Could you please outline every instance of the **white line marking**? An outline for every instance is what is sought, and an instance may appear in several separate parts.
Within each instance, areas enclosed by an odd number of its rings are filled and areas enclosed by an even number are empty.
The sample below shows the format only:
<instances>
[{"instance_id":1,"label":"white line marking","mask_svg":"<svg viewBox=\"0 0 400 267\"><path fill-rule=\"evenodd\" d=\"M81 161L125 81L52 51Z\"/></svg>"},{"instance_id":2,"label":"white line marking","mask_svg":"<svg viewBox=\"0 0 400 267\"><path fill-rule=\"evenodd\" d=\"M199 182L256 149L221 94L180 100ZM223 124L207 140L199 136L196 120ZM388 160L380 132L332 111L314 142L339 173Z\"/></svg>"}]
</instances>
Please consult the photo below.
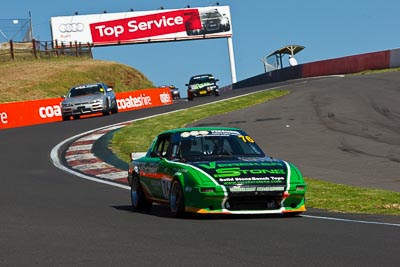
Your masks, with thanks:
<instances>
[{"instance_id":1,"label":"white line marking","mask_svg":"<svg viewBox=\"0 0 400 267\"><path fill-rule=\"evenodd\" d=\"M391 226L400 227L400 224L390 223L381 222L369 221L356 220L339 218L327 217L321 216L305 215L301 215L301 217L303 217L315 219L329 220L338 221L349 222L356 223L369 224L382 225Z\"/></svg>"},{"instance_id":2,"label":"white line marking","mask_svg":"<svg viewBox=\"0 0 400 267\"><path fill-rule=\"evenodd\" d=\"M75 154L64 157L66 158L68 162L75 161L75 160L78 161L94 159L98 159L94 155L90 153L85 153L87 154Z\"/></svg>"},{"instance_id":3,"label":"white line marking","mask_svg":"<svg viewBox=\"0 0 400 267\"><path fill-rule=\"evenodd\" d=\"M76 146L72 145L70 146L67 151L69 152L72 151L76 151L91 150L91 149L93 145L94 144L88 144L86 145L74 145Z\"/></svg>"}]
</instances>

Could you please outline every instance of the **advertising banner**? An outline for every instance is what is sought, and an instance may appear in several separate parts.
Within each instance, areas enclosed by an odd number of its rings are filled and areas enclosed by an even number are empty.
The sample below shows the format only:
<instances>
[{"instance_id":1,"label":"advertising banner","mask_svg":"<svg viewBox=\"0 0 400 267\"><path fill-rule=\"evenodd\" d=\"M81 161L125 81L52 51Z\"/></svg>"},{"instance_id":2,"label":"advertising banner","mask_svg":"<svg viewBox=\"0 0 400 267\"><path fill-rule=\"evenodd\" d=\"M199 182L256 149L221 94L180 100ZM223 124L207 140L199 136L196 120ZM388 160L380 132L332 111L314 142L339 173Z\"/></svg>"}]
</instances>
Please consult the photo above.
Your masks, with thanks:
<instances>
[{"instance_id":1,"label":"advertising banner","mask_svg":"<svg viewBox=\"0 0 400 267\"><path fill-rule=\"evenodd\" d=\"M52 17L50 21L51 25L52 35L53 42L57 41L58 44L65 43L89 43L95 46L140 43L146 42L169 41L174 41L207 38L215 38L228 37L232 36L231 19L229 6L209 6L211 7L176 9L133 12L113 13Z\"/></svg>"},{"instance_id":2,"label":"advertising banner","mask_svg":"<svg viewBox=\"0 0 400 267\"><path fill-rule=\"evenodd\" d=\"M0 129L11 128L53 122L62 121L61 106L62 98L53 98L51 99L37 100L21 102L17 102L0 104ZM118 107L118 111L121 112L172 104L173 103L171 93L169 88L155 88L153 89L139 90L130 92L116 93ZM96 116L102 116L99 112Z\"/></svg>"}]
</instances>

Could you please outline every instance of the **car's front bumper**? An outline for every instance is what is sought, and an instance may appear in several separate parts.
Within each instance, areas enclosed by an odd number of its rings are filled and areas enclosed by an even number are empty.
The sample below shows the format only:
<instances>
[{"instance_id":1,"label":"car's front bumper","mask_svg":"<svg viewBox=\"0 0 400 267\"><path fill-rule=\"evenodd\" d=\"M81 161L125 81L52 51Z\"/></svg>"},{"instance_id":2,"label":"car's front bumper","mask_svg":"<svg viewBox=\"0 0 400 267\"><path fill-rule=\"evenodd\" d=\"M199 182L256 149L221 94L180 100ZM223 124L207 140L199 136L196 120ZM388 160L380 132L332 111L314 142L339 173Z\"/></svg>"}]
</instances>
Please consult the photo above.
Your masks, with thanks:
<instances>
[{"instance_id":1,"label":"car's front bumper","mask_svg":"<svg viewBox=\"0 0 400 267\"><path fill-rule=\"evenodd\" d=\"M200 96L206 96L214 94L218 94L218 88L213 88L215 89L208 87L209 88L205 87L204 88L198 89L189 89L189 91L192 95L197 97Z\"/></svg>"},{"instance_id":2,"label":"car's front bumper","mask_svg":"<svg viewBox=\"0 0 400 267\"><path fill-rule=\"evenodd\" d=\"M74 115L81 115L95 113L102 112L104 109L102 103L83 103L79 104L66 107L62 107L62 112L63 116Z\"/></svg>"},{"instance_id":3,"label":"car's front bumper","mask_svg":"<svg viewBox=\"0 0 400 267\"><path fill-rule=\"evenodd\" d=\"M253 195L251 196L237 196L231 195L227 192L210 192L204 193L196 189L191 192L185 194L186 206L186 211L188 212L206 214L275 214L298 213L306 211L305 204L305 199L304 192L282 192L279 194L275 194L260 196Z\"/></svg>"}]
</instances>

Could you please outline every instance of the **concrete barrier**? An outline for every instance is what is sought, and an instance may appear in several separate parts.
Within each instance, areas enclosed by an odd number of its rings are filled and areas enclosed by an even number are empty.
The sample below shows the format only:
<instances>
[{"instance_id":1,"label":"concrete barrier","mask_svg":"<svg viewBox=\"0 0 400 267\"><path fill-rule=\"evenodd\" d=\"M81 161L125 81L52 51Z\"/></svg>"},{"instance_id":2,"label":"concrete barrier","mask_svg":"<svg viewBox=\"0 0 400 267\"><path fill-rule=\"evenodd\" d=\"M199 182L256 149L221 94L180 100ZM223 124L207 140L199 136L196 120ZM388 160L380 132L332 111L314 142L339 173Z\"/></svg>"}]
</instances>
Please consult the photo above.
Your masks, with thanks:
<instances>
[{"instance_id":1,"label":"concrete barrier","mask_svg":"<svg viewBox=\"0 0 400 267\"><path fill-rule=\"evenodd\" d=\"M376 70L400 67L400 49L388 50L368 53L337 58L302 64L292 67L288 67L260 74L259 75L242 80L231 85L233 89L237 89L271 83L279 82L294 79L314 77L331 75L355 73L368 70Z\"/></svg>"}]
</instances>

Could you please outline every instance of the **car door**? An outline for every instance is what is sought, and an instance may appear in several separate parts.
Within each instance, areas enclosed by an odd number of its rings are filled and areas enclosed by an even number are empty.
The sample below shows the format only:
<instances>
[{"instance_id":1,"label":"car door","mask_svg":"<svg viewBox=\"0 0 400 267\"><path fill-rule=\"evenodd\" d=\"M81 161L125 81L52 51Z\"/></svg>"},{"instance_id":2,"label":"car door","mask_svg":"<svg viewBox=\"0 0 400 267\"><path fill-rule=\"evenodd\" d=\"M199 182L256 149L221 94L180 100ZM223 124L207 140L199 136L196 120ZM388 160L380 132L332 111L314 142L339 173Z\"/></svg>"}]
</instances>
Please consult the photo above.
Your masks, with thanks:
<instances>
[{"instance_id":1,"label":"car door","mask_svg":"<svg viewBox=\"0 0 400 267\"><path fill-rule=\"evenodd\" d=\"M144 181L152 193L153 197L160 201L166 201L168 198L171 181L169 161L166 158L169 152L169 148L171 139L171 134L164 134L159 136L150 154L150 157L147 159L144 167L145 173Z\"/></svg>"}]
</instances>

